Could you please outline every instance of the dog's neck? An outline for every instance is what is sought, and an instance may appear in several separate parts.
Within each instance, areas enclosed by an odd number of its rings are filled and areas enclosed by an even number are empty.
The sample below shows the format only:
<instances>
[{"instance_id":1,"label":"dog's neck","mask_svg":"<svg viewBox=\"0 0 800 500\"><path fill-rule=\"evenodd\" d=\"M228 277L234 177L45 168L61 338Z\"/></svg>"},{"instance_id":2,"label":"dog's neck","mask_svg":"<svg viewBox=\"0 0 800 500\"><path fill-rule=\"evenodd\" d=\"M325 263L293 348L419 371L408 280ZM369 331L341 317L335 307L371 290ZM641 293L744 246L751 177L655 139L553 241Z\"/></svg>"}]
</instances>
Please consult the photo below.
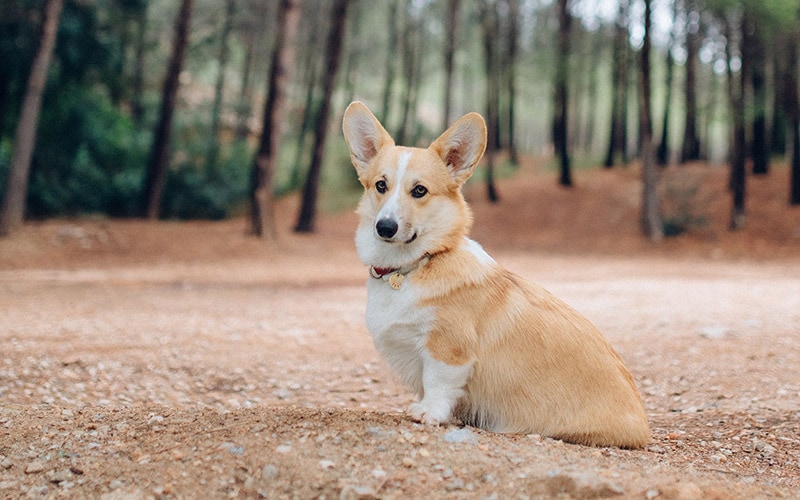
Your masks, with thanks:
<instances>
[{"instance_id":1,"label":"dog's neck","mask_svg":"<svg viewBox=\"0 0 800 500\"><path fill-rule=\"evenodd\" d=\"M398 274L404 276L417 269L424 266L429 262L433 255L427 252L422 256L411 264L407 266L397 268L391 267L386 268L373 266L370 266L370 274L373 279L386 279L387 276Z\"/></svg>"}]
</instances>

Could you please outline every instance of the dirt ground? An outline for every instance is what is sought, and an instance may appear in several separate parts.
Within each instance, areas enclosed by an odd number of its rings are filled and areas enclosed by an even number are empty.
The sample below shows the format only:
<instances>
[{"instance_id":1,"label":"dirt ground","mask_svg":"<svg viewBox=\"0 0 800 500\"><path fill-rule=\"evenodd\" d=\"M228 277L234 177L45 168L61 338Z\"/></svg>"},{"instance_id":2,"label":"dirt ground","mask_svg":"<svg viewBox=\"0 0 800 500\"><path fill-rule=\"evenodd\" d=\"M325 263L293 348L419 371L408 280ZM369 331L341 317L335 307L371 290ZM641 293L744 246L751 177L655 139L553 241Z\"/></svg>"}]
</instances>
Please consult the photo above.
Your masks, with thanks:
<instances>
[{"instance_id":1,"label":"dirt ground","mask_svg":"<svg viewBox=\"0 0 800 500\"><path fill-rule=\"evenodd\" d=\"M768 178L750 180L749 228L734 235L725 230L727 203L723 170L696 167L666 174L665 185L681 195L665 210L703 218L690 232L656 246L639 238L637 227L638 180L635 171L579 172L574 190L558 189L551 175L524 173L500 183L501 204L484 203L479 185L469 191L476 219L473 234L501 264L551 290L594 321L626 361L642 394L653 430L650 446L636 451L578 446L533 435L499 435L453 425L431 429L412 422L403 410L413 400L375 352L363 322L367 270L358 262L351 240L356 221L351 213L323 216L314 235L300 237L289 232L296 204L286 199L279 207L284 220L279 244L267 244L246 236L244 220L181 223L82 219L33 223L0 244L0 498L83 497L112 499L229 497L308 498L800 498L800 211L785 206L786 171L778 170Z\"/></svg>"}]
</instances>

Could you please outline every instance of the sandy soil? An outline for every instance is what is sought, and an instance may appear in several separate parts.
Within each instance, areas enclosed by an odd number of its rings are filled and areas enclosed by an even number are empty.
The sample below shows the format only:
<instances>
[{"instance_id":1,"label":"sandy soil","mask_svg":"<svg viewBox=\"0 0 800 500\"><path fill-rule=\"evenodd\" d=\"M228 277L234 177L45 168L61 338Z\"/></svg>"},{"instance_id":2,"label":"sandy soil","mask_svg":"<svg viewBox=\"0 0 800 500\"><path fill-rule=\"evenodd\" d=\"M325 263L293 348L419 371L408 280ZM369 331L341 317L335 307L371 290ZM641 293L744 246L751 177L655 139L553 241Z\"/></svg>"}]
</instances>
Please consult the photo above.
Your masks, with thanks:
<instances>
[{"instance_id":1,"label":"sandy soil","mask_svg":"<svg viewBox=\"0 0 800 500\"><path fill-rule=\"evenodd\" d=\"M0 246L0 498L37 497L165 498L206 497L333 498L543 498L743 498L800 497L800 211L771 202L784 183L779 173L753 183L750 228L733 236L724 231L725 198L713 198L725 175L701 169L687 171L711 188L700 210L711 222L657 247L638 238L635 220L637 184L634 172L581 173L574 191L559 190L543 175L522 175L501 183L502 204L492 207L481 200L478 186L469 195L477 217L474 234L503 265L551 290L593 320L626 361L642 393L652 427L652 444L638 451L572 445L534 435L498 435L456 426L429 428L413 423L403 411L412 400L376 353L363 323L366 270L358 261L350 239L356 223L352 214L324 217L315 236L293 236L288 231L295 208L291 199L280 206L286 218L280 244L267 244L246 237L242 220L214 223L77 220L32 224Z\"/></svg>"}]
</instances>

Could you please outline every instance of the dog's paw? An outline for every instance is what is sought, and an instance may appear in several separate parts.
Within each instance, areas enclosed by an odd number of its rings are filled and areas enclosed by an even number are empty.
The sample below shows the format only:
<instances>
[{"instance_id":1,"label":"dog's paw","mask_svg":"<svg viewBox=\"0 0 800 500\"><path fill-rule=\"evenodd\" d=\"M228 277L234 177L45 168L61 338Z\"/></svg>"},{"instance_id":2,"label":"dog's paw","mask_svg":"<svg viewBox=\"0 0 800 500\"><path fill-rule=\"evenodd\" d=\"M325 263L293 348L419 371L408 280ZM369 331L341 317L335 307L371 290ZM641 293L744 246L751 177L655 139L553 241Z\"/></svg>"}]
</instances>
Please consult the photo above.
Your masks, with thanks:
<instances>
[{"instance_id":1,"label":"dog's paw","mask_svg":"<svg viewBox=\"0 0 800 500\"><path fill-rule=\"evenodd\" d=\"M420 403L415 403L410 406L408 411L412 419L429 426L438 426L448 421L450 417L450 410L448 407L446 411Z\"/></svg>"}]
</instances>

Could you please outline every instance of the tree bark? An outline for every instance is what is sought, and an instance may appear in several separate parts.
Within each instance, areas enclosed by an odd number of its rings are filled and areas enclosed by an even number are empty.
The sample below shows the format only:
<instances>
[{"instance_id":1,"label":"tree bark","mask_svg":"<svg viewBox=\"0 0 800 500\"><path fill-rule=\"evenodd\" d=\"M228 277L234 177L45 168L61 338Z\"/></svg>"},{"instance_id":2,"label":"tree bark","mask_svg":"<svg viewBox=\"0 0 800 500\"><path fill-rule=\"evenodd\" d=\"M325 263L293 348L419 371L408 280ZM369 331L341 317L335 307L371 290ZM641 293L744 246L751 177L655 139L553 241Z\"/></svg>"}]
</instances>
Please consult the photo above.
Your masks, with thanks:
<instances>
[{"instance_id":1,"label":"tree bark","mask_svg":"<svg viewBox=\"0 0 800 500\"><path fill-rule=\"evenodd\" d=\"M0 236L5 236L10 234L21 226L24 219L30 172L31 161L35 144L42 98L45 87L52 54L56 41L60 17L63 4L63 0L48 0L44 7L44 22L39 48L34 58L32 65L16 131L14 151L10 168L7 185L0 214Z\"/></svg>"},{"instance_id":2,"label":"tree bark","mask_svg":"<svg viewBox=\"0 0 800 500\"><path fill-rule=\"evenodd\" d=\"M452 101L452 91L456 42L457 24L459 4L459 0L448 0L447 21L447 31L445 43L444 63L445 67L444 99L444 107L441 130L445 130L449 127Z\"/></svg>"},{"instance_id":3,"label":"tree bark","mask_svg":"<svg viewBox=\"0 0 800 500\"><path fill-rule=\"evenodd\" d=\"M494 180L495 162L495 154L497 147L497 126L499 82L496 46L498 22L497 6L495 1L487 1L482 3L481 13L480 11L483 34L486 80L486 106L487 142L484 156L486 160L486 179L487 199L493 203L499 202L499 197Z\"/></svg>"},{"instance_id":4,"label":"tree bark","mask_svg":"<svg viewBox=\"0 0 800 500\"><path fill-rule=\"evenodd\" d=\"M397 59L395 52L399 47L401 43L400 28L400 4L399 0L391 0L389 7L389 17L388 21L389 29L389 38L390 44L386 58L386 71L382 104L382 108L380 121L384 124L388 123L391 107L397 68Z\"/></svg>"},{"instance_id":5,"label":"tree bark","mask_svg":"<svg viewBox=\"0 0 800 500\"><path fill-rule=\"evenodd\" d=\"M730 169L729 186L732 196L731 217L729 225L729 230L738 230L745 226L746 150L745 116L744 103L745 98L744 94L747 75L749 70L749 52L746 48L748 42L745 24L745 17L743 17L737 27L740 31L741 67L737 76L730 67L732 57L728 56L728 74L730 91L731 109L733 116L733 149ZM727 39L731 44L732 36L731 29L729 27Z\"/></svg>"},{"instance_id":6,"label":"tree bark","mask_svg":"<svg viewBox=\"0 0 800 500\"><path fill-rule=\"evenodd\" d=\"M673 0L673 25L670 30L670 41L667 48L666 61L665 95L662 122L661 137L657 151L657 160L658 164L664 166L668 164L670 160L669 133L670 123L670 115L672 99L675 61L672 55L672 49L675 44L675 30L674 21L678 16L677 0Z\"/></svg>"},{"instance_id":7,"label":"tree bark","mask_svg":"<svg viewBox=\"0 0 800 500\"><path fill-rule=\"evenodd\" d=\"M153 142L150 154L144 188L143 213L147 218L156 219L159 215L162 195L165 184L170 154L172 123L179 85L179 78L188 42L190 22L193 0L182 0L175 24L175 33L172 52L162 90L162 96L159 117L153 135Z\"/></svg>"},{"instance_id":8,"label":"tree bark","mask_svg":"<svg viewBox=\"0 0 800 500\"><path fill-rule=\"evenodd\" d=\"M643 188L642 193L641 223L644 234L653 242L660 242L663 238L663 224L661 218L657 188L658 176L656 157L653 145L651 99L650 64L651 0L645 0L644 27L643 41L640 56L639 86L641 142Z\"/></svg>"},{"instance_id":9,"label":"tree bark","mask_svg":"<svg viewBox=\"0 0 800 500\"><path fill-rule=\"evenodd\" d=\"M508 145L510 162L514 165L519 165L519 156L516 143L515 134L516 81L517 66L519 38L519 0L508 0L508 4L509 8L508 17L510 23L508 33L508 58L506 71L507 75L507 90L508 94L507 107L508 135Z\"/></svg>"},{"instance_id":10,"label":"tree bark","mask_svg":"<svg viewBox=\"0 0 800 500\"><path fill-rule=\"evenodd\" d=\"M570 47L571 25L571 16L568 9L568 0L558 0L558 15L559 23L556 64L555 87L555 106L553 126L553 141L560 163L560 171L559 184L566 187L573 186L570 164L568 134L568 71Z\"/></svg>"},{"instance_id":11,"label":"tree bark","mask_svg":"<svg viewBox=\"0 0 800 500\"><path fill-rule=\"evenodd\" d=\"M315 138L311 163L304 188L302 204L295 230L297 232L312 232L314 228L318 190L322 163L322 158L327 135L331 99L338 70L345 29L348 0L335 0L332 15L332 22L327 41L325 59L327 65L323 90L323 95L316 121Z\"/></svg>"},{"instance_id":12,"label":"tree bark","mask_svg":"<svg viewBox=\"0 0 800 500\"><path fill-rule=\"evenodd\" d=\"M616 164L618 155L623 163L627 163L627 94L626 89L628 78L628 65L627 60L629 51L628 44L629 35L628 24L628 0L620 0L614 34L613 47L612 82L612 105L609 144L604 165L608 169Z\"/></svg>"},{"instance_id":13,"label":"tree bark","mask_svg":"<svg viewBox=\"0 0 800 500\"><path fill-rule=\"evenodd\" d=\"M229 57L228 41L233 27L233 23L236 7L235 0L226 0L225 13L222 30L220 37L220 45L218 59L218 70L212 107L210 128L209 135L209 148L207 153L206 162L207 168L216 168L218 162L219 152L219 133L224 91L225 74Z\"/></svg>"},{"instance_id":14,"label":"tree bark","mask_svg":"<svg viewBox=\"0 0 800 500\"><path fill-rule=\"evenodd\" d=\"M767 143L766 112L767 93L766 84L766 56L764 41L764 34L760 24L756 19L750 23L753 33L750 37L751 42L746 50L750 51L750 81L752 88L753 108L751 154L753 161L753 174L761 175L769 173L769 149Z\"/></svg>"},{"instance_id":15,"label":"tree bark","mask_svg":"<svg viewBox=\"0 0 800 500\"><path fill-rule=\"evenodd\" d=\"M281 0L278 10L275 39L268 81L267 98L264 109L262 133L251 173L251 232L259 237L273 240L277 238L273 199L275 167L278 155L283 110L290 72L294 62L295 40L300 14L297 0Z\"/></svg>"},{"instance_id":16,"label":"tree bark","mask_svg":"<svg viewBox=\"0 0 800 500\"><path fill-rule=\"evenodd\" d=\"M687 56L685 66L685 123L684 136L681 157L681 163L701 159L700 144L697 131L697 104L696 85L697 63L700 39L699 12L696 0L689 0L687 10L686 41L686 48Z\"/></svg>"},{"instance_id":17,"label":"tree bark","mask_svg":"<svg viewBox=\"0 0 800 500\"><path fill-rule=\"evenodd\" d=\"M790 205L800 205L800 98L798 94L798 83L800 79L798 72L800 37L800 30L796 27L791 37L789 47L787 76L784 82L787 103L788 123L789 129L788 134L791 140L790 195ZM800 22L800 9L798 9L798 22Z\"/></svg>"}]
</instances>

